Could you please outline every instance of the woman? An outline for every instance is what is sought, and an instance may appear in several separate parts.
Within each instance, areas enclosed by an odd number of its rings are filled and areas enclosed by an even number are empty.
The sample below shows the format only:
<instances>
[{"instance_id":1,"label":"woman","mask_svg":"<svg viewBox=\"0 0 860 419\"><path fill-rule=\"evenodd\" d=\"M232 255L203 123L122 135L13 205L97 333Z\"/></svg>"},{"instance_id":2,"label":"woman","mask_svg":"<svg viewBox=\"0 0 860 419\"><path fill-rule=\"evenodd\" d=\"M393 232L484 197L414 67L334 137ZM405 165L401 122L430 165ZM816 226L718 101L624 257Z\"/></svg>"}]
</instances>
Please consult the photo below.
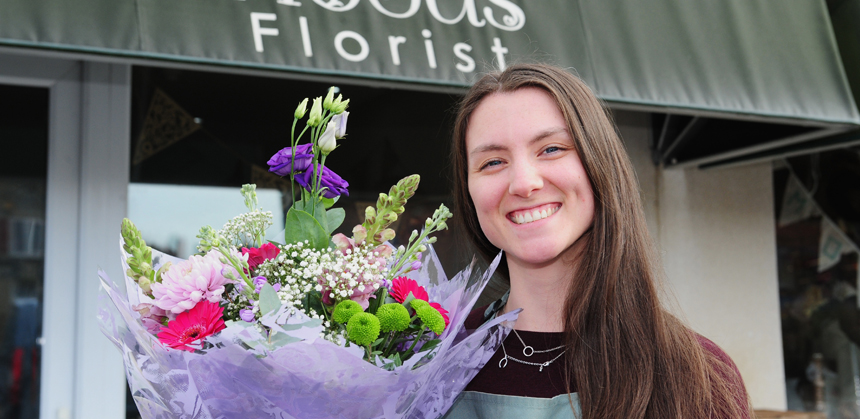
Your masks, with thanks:
<instances>
[{"instance_id":1,"label":"woman","mask_svg":"<svg viewBox=\"0 0 860 419\"><path fill-rule=\"evenodd\" d=\"M505 257L499 271L510 280L510 294L492 305L473 311L465 325L474 328L496 315L523 307L514 330L449 411L447 418L476 417L573 417L589 419L670 418L752 418L749 402L739 372L727 355L710 341L696 334L662 308L655 286L660 269L644 219L636 176L615 128L598 100L581 80L559 68L533 64L512 66L503 72L487 75L475 84L461 103L454 133L453 157L457 206L473 243L486 260L503 250Z\"/></svg>"}]
</instances>

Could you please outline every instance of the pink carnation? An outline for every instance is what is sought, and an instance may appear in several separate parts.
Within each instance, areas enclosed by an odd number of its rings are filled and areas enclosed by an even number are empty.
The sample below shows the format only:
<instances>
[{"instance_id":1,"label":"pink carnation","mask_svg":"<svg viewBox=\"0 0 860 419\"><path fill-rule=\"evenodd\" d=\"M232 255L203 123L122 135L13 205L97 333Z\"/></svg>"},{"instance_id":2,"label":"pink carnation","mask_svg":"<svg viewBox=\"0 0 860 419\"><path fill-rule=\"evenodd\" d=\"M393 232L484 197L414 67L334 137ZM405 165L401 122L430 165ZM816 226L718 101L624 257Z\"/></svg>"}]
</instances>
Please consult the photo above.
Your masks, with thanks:
<instances>
[{"instance_id":1,"label":"pink carnation","mask_svg":"<svg viewBox=\"0 0 860 419\"><path fill-rule=\"evenodd\" d=\"M272 243L266 243L258 248L242 248L241 251L243 255L248 255L248 260L249 268L253 270L260 264L267 260L273 259L280 253L280 249Z\"/></svg>"},{"instance_id":2,"label":"pink carnation","mask_svg":"<svg viewBox=\"0 0 860 419\"><path fill-rule=\"evenodd\" d=\"M154 305L168 312L172 318L177 314L187 311L196 306L198 302L205 300L214 303L219 303L225 290L225 285L234 282L222 275L225 270L232 271L234 277L240 277L237 271L231 267L220 262L221 255L218 250L212 250L204 256L193 255L187 260L171 266L162 276L162 282L152 284L152 292L155 300Z\"/></svg>"}]
</instances>

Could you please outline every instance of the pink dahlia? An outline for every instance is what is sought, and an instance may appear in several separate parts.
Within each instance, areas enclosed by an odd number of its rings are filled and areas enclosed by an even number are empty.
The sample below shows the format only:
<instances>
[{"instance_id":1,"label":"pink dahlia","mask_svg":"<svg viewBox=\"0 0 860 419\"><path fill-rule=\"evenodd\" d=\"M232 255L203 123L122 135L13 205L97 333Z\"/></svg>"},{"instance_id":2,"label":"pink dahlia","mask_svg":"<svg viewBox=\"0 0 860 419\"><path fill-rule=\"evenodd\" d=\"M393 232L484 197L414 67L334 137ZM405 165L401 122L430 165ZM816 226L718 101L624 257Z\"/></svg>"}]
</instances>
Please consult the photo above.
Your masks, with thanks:
<instances>
[{"instance_id":1,"label":"pink dahlia","mask_svg":"<svg viewBox=\"0 0 860 419\"><path fill-rule=\"evenodd\" d=\"M223 308L219 304L207 301L201 301L188 311L179 314L175 320L169 322L158 335L159 341L170 348L193 351L196 349L187 345L196 343L202 344L203 339L224 329L226 326L222 318Z\"/></svg>"},{"instance_id":2,"label":"pink dahlia","mask_svg":"<svg viewBox=\"0 0 860 419\"><path fill-rule=\"evenodd\" d=\"M238 271L220 261L221 255L218 250L212 250L204 256L192 256L187 260L171 266L162 276L162 282L152 284L152 292L155 300L154 305L166 311L171 318L178 314L189 310L196 306L198 302L205 300L214 303L220 302L225 289L225 285L233 282L222 274L229 270L235 277L239 277Z\"/></svg>"},{"instance_id":3,"label":"pink dahlia","mask_svg":"<svg viewBox=\"0 0 860 419\"><path fill-rule=\"evenodd\" d=\"M258 248L242 248L241 251L243 255L248 255L248 264L250 269L254 269L260 264L267 260L273 259L280 253L280 249L275 245L271 243L266 243Z\"/></svg>"},{"instance_id":4,"label":"pink dahlia","mask_svg":"<svg viewBox=\"0 0 860 419\"><path fill-rule=\"evenodd\" d=\"M390 294L398 303L403 303L408 296L410 292L413 294L414 298L428 301L429 297L427 291L421 286L419 286L415 280L404 277L398 277L393 280Z\"/></svg>"}]
</instances>

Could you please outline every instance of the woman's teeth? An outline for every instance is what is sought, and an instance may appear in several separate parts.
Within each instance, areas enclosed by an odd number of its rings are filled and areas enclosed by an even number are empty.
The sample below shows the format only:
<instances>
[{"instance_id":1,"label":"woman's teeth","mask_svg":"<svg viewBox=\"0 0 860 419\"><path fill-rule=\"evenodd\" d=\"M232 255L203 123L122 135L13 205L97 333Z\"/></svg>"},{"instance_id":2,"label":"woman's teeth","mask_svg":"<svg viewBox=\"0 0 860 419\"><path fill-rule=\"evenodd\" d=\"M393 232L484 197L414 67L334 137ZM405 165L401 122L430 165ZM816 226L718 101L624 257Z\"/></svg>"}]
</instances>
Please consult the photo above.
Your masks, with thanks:
<instances>
[{"instance_id":1,"label":"woman's teeth","mask_svg":"<svg viewBox=\"0 0 860 419\"><path fill-rule=\"evenodd\" d=\"M512 215L512 220L517 224L522 224L529 223L540 220L546 218L551 215L558 211L559 207L553 207L548 209L546 208L539 210L520 212Z\"/></svg>"}]
</instances>

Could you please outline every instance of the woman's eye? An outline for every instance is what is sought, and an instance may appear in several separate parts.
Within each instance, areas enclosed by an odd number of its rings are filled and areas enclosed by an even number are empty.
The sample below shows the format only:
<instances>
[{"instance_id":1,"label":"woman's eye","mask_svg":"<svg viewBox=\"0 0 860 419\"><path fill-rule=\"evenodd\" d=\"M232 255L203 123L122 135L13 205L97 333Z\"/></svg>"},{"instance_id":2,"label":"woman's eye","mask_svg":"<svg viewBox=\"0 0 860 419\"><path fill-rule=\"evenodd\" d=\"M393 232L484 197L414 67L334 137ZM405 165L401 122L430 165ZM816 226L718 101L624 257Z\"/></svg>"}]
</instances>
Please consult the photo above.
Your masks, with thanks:
<instances>
[{"instance_id":1,"label":"woman's eye","mask_svg":"<svg viewBox=\"0 0 860 419\"><path fill-rule=\"evenodd\" d=\"M547 154L551 154L562 150L562 148L555 146L551 146L544 149L544 153Z\"/></svg>"},{"instance_id":2,"label":"woman's eye","mask_svg":"<svg viewBox=\"0 0 860 419\"><path fill-rule=\"evenodd\" d=\"M484 169L499 165L500 163L501 165L501 161L497 160L492 160L485 163L481 166L480 170L484 170Z\"/></svg>"}]
</instances>

